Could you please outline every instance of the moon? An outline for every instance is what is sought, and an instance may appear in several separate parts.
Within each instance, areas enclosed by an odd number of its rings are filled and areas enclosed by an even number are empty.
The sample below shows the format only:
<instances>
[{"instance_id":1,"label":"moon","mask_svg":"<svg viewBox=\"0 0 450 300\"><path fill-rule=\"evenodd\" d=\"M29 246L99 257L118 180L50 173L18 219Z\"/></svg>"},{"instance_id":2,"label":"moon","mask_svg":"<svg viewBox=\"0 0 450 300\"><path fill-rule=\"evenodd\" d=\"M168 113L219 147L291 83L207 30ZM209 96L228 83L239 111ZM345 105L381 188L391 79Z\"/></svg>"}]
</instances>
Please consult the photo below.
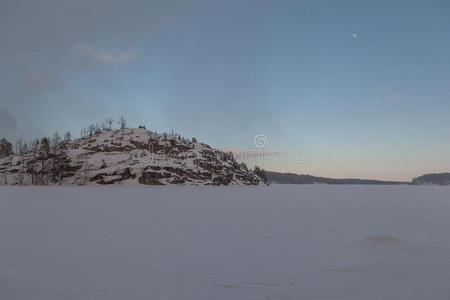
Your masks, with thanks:
<instances>
[{"instance_id":1,"label":"moon","mask_svg":"<svg viewBox=\"0 0 450 300\"><path fill-rule=\"evenodd\" d=\"M354 39L357 39L358 36L357 33L353 33L352 36Z\"/></svg>"}]
</instances>

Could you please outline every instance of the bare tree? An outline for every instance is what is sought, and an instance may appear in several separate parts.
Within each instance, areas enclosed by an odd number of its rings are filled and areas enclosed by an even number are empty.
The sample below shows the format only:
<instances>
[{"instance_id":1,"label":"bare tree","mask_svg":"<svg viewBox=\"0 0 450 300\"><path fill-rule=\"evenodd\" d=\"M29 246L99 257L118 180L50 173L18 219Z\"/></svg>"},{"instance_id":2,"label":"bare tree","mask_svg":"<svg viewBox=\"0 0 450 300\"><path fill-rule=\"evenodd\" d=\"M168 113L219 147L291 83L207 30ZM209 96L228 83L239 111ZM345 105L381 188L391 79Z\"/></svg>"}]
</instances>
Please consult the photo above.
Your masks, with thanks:
<instances>
[{"instance_id":1,"label":"bare tree","mask_svg":"<svg viewBox=\"0 0 450 300\"><path fill-rule=\"evenodd\" d=\"M38 152L40 146L40 142L39 139L34 139L36 140L32 141L31 146L31 150L34 152L32 153L37 153L37 150Z\"/></svg>"},{"instance_id":2,"label":"bare tree","mask_svg":"<svg viewBox=\"0 0 450 300\"><path fill-rule=\"evenodd\" d=\"M29 148L27 143L25 142L22 147L23 154L24 153L28 153L29 152Z\"/></svg>"},{"instance_id":3,"label":"bare tree","mask_svg":"<svg viewBox=\"0 0 450 300\"><path fill-rule=\"evenodd\" d=\"M88 131L90 138L94 132L96 127L95 126L94 124L90 124L88 128Z\"/></svg>"},{"instance_id":4,"label":"bare tree","mask_svg":"<svg viewBox=\"0 0 450 300\"><path fill-rule=\"evenodd\" d=\"M126 127L126 121L124 117L122 116L121 116L118 122L119 126L120 124L120 129L125 129Z\"/></svg>"},{"instance_id":5,"label":"bare tree","mask_svg":"<svg viewBox=\"0 0 450 300\"><path fill-rule=\"evenodd\" d=\"M113 118L109 118L105 120L105 122L107 126L107 131L111 131L112 129L112 125L114 121Z\"/></svg>"},{"instance_id":6,"label":"bare tree","mask_svg":"<svg viewBox=\"0 0 450 300\"><path fill-rule=\"evenodd\" d=\"M18 156L19 155L23 153L23 144L22 139L18 139L15 144L15 152Z\"/></svg>"},{"instance_id":7,"label":"bare tree","mask_svg":"<svg viewBox=\"0 0 450 300\"><path fill-rule=\"evenodd\" d=\"M53 137L53 146L57 146L61 141L61 137L60 136L56 131Z\"/></svg>"},{"instance_id":8,"label":"bare tree","mask_svg":"<svg viewBox=\"0 0 450 300\"><path fill-rule=\"evenodd\" d=\"M94 133L97 134L101 133L101 130L99 125L97 124L99 123L96 123Z\"/></svg>"},{"instance_id":9,"label":"bare tree","mask_svg":"<svg viewBox=\"0 0 450 300\"><path fill-rule=\"evenodd\" d=\"M71 140L71 132L69 131L67 131L64 136L64 141L66 142L70 142Z\"/></svg>"}]
</instances>

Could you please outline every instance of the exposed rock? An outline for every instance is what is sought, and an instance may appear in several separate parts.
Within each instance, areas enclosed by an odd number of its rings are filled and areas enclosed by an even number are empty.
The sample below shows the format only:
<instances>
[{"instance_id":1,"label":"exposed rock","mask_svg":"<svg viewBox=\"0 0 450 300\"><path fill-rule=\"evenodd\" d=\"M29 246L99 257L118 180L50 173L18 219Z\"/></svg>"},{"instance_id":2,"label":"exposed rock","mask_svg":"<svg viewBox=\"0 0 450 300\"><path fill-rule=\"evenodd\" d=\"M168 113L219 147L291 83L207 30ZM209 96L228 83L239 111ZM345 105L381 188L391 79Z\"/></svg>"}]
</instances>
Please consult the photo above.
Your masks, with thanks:
<instances>
[{"instance_id":1,"label":"exposed rock","mask_svg":"<svg viewBox=\"0 0 450 300\"><path fill-rule=\"evenodd\" d=\"M141 176L138 180L139 183L149 185L162 185L162 184L159 180L163 178L164 177L160 174L162 173L152 172L143 172Z\"/></svg>"}]
</instances>

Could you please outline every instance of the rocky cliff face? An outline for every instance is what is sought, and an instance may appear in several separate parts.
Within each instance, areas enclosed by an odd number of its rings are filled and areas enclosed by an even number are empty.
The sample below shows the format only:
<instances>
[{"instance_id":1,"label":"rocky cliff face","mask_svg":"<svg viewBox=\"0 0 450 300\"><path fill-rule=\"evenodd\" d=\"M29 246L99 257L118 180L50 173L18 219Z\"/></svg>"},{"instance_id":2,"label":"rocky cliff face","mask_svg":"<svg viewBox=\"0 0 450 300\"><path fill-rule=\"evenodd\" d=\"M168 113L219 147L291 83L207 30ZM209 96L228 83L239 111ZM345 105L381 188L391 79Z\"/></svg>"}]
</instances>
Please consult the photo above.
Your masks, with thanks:
<instances>
[{"instance_id":1,"label":"rocky cliff face","mask_svg":"<svg viewBox=\"0 0 450 300\"><path fill-rule=\"evenodd\" d=\"M226 153L202 143L194 142L185 139L154 133L143 128L106 131L73 141L59 144L48 149L40 149L21 155L10 156L0 159L0 184L24 184L105 185L109 184L144 185L168 185L173 184L196 185L254 185L263 184L262 179L248 169L246 165L237 162L231 153Z\"/></svg>"}]
</instances>

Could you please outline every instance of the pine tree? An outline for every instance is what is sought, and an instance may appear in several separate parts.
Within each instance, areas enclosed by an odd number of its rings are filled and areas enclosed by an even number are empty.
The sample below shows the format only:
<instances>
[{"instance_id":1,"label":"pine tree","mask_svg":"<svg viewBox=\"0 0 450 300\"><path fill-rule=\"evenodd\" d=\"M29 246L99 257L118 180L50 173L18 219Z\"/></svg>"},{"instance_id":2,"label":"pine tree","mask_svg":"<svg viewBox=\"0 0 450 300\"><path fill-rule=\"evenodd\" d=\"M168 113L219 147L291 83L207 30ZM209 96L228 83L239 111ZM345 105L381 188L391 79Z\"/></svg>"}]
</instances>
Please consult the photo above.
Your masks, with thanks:
<instances>
[{"instance_id":1,"label":"pine tree","mask_svg":"<svg viewBox=\"0 0 450 300\"><path fill-rule=\"evenodd\" d=\"M260 168L257 166L256 165L253 172L265 182L263 183L267 183L267 175L264 169Z\"/></svg>"},{"instance_id":2,"label":"pine tree","mask_svg":"<svg viewBox=\"0 0 450 300\"><path fill-rule=\"evenodd\" d=\"M45 137L41 139L40 146L40 154L41 166L41 170L42 180L44 180L45 167L44 164L47 158L48 160L50 153L50 139L46 137Z\"/></svg>"},{"instance_id":3,"label":"pine tree","mask_svg":"<svg viewBox=\"0 0 450 300\"><path fill-rule=\"evenodd\" d=\"M0 140L0 158L6 157L13 154L12 144L9 142L4 138Z\"/></svg>"},{"instance_id":4,"label":"pine tree","mask_svg":"<svg viewBox=\"0 0 450 300\"><path fill-rule=\"evenodd\" d=\"M61 148L57 150L56 151L53 161L53 164L51 170L52 178L52 182L61 184L64 177L67 171L67 170L70 166L70 160L67 155L66 151L63 151L65 150Z\"/></svg>"},{"instance_id":5,"label":"pine tree","mask_svg":"<svg viewBox=\"0 0 450 300\"><path fill-rule=\"evenodd\" d=\"M44 157L48 157L50 150L50 145L49 138L45 137L41 139L40 144L41 153Z\"/></svg>"}]
</instances>

